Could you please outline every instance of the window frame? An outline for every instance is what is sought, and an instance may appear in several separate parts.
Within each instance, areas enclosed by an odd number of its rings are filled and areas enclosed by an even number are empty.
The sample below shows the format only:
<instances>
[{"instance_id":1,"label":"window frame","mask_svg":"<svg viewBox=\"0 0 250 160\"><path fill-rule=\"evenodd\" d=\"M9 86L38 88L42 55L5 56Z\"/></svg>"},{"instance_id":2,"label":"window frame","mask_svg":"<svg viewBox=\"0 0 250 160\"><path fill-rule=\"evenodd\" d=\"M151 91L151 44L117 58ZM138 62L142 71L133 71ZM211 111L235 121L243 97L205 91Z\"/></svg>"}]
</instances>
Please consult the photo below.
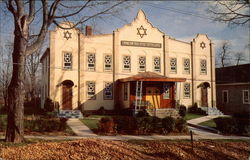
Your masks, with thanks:
<instances>
[{"instance_id":1,"label":"window frame","mask_svg":"<svg viewBox=\"0 0 250 160\"><path fill-rule=\"evenodd\" d=\"M183 98L186 99L190 99L191 97L191 84L187 82L185 83L183 83ZM189 85L189 91L188 95L184 92L186 92L185 89L185 85Z\"/></svg>"},{"instance_id":2,"label":"window frame","mask_svg":"<svg viewBox=\"0 0 250 160\"><path fill-rule=\"evenodd\" d=\"M131 72L131 56L129 55L123 55L122 58L122 65L123 71L127 72ZM124 59L125 57L129 57L130 59L129 68L125 68Z\"/></svg>"},{"instance_id":3,"label":"window frame","mask_svg":"<svg viewBox=\"0 0 250 160\"><path fill-rule=\"evenodd\" d=\"M228 90L222 90L222 103L230 103L229 102L229 94ZM225 99L228 101L225 102L224 99L225 101L224 97L224 93L226 93L227 98Z\"/></svg>"},{"instance_id":4,"label":"window frame","mask_svg":"<svg viewBox=\"0 0 250 160\"><path fill-rule=\"evenodd\" d=\"M138 56L138 72L145 72L146 70L146 56ZM143 57L144 57L145 63L143 66L144 66L144 67L143 71L140 67L143 65L140 65L140 58Z\"/></svg>"},{"instance_id":5,"label":"window frame","mask_svg":"<svg viewBox=\"0 0 250 160\"><path fill-rule=\"evenodd\" d=\"M96 100L96 82L94 81L86 81L86 98L89 100ZM94 83L94 88L95 86L94 91L94 95L90 95L88 94L89 92L88 91L89 83Z\"/></svg>"},{"instance_id":6,"label":"window frame","mask_svg":"<svg viewBox=\"0 0 250 160\"><path fill-rule=\"evenodd\" d=\"M154 72L158 72L161 73L161 57L159 56L154 56L153 59L153 70ZM159 69L156 69L155 60L155 58L159 58Z\"/></svg>"},{"instance_id":7,"label":"window frame","mask_svg":"<svg viewBox=\"0 0 250 160\"><path fill-rule=\"evenodd\" d=\"M63 51L63 69L66 70L72 70L73 66L73 56L72 52L67 51ZM69 63L71 63L70 67L66 66L65 65L66 61L65 63L65 54L70 54L71 56L71 62ZM47 71L46 66L47 68L46 64L47 66L47 62L45 62L45 73Z\"/></svg>"},{"instance_id":8,"label":"window frame","mask_svg":"<svg viewBox=\"0 0 250 160\"><path fill-rule=\"evenodd\" d=\"M203 75L207 75L207 60L205 59L200 59L200 74ZM205 67L205 71L202 71L202 67L203 69L202 65L202 61L205 61L206 66Z\"/></svg>"},{"instance_id":9,"label":"window frame","mask_svg":"<svg viewBox=\"0 0 250 160\"><path fill-rule=\"evenodd\" d=\"M178 62L176 57L170 57L169 62L170 73L177 74L177 67L178 65L177 64ZM175 64L176 62L175 69L176 70L172 70L171 60L174 59L175 59Z\"/></svg>"},{"instance_id":10,"label":"window frame","mask_svg":"<svg viewBox=\"0 0 250 160\"><path fill-rule=\"evenodd\" d=\"M242 96L243 104L250 104L250 94L249 96L250 92L250 91L246 89L242 90ZM248 92L248 96L247 99L248 97L248 102L245 101L245 92Z\"/></svg>"},{"instance_id":11,"label":"window frame","mask_svg":"<svg viewBox=\"0 0 250 160\"><path fill-rule=\"evenodd\" d=\"M183 67L183 73L186 74L190 74L190 65L191 61L190 63L190 58L183 58L183 65L182 63ZM188 60L189 64L189 66L187 67L185 65L185 60ZM188 70L184 70L186 69L184 68L188 68Z\"/></svg>"},{"instance_id":12,"label":"window frame","mask_svg":"<svg viewBox=\"0 0 250 160\"><path fill-rule=\"evenodd\" d=\"M171 95L170 94L171 85L168 83L163 83L163 99L170 99ZM169 92L166 92L167 91Z\"/></svg>"},{"instance_id":13,"label":"window frame","mask_svg":"<svg viewBox=\"0 0 250 160\"><path fill-rule=\"evenodd\" d=\"M96 71L96 53L93 53L89 52L87 53L86 54L86 60L87 64L86 62L87 66L87 70L92 72ZM94 67L89 67L89 63L90 65L91 63L90 64L88 60L90 59L88 59L89 57L87 56L91 55L92 53L94 56Z\"/></svg>"},{"instance_id":14,"label":"window frame","mask_svg":"<svg viewBox=\"0 0 250 160\"><path fill-rule=\"evenodd\" d=\"M103 96L103 100L113 100L113 82L108 82L104 82ZM109 98L108 99L106 94L105 96L106 91L105 91L107 87L106 88L106 84L108 84L109 83L111 86L111 97Z\"/></svg>"},{"instance_id":15,"label":"window frame","mask_svg":"<svg viewBox=\"0 0 250 160\"><path fill-rule=\"evenodd\" d=\"M112 72L113 70L113 58L112 54L104 54L103 59L103 68L104 72ZM111 64L110 69L107 69L106 66L106 56L110 56L111 58L111 63L110 66Z\"/></svg>"}]
</instances>

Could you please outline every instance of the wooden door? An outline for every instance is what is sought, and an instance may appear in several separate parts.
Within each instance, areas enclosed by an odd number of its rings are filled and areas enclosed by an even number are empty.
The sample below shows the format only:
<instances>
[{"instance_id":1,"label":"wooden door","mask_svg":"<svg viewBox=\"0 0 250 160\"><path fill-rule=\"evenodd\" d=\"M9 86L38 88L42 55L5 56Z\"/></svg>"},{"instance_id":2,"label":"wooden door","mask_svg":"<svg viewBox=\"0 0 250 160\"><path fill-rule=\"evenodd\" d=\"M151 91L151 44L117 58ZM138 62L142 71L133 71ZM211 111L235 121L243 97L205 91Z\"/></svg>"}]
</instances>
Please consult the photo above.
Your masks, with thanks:
<instances>
[{"instance_id":1,"label":"wooden door","mask_svg":"<svg viewBox=\"0 0 250 160\"><path fill-rule=\"evenodd\" d=\"M208 107L208 96L207 98L208 94L207 87L202 87L201 90L201 106L204 107Z\"/></svg>"},{"instance_id":2,"label":"wooden door","mask_svg":"<svg viewBox=\"0 0 250 160\"><path fill-rule=\"evenodd\" d=\"M147 100L150 104L149 108L150 107L157 109L160 108L161 104L160 106L160 99L161 95L160 93L160 89L156 87L146 87L146 102Z\"/></svg>"},{"instance_id":3,"label":"wooden door","mask_svg":"<svg viewBox=\"0 0 250 160\"><path fill-rule=\"evenodd\" d=\"M65 110L72 110L72 86L68 85L63 85L62 87L63 91L62 94L63 92L62 101L62 109Z\"/></svg>"}]
</instances>

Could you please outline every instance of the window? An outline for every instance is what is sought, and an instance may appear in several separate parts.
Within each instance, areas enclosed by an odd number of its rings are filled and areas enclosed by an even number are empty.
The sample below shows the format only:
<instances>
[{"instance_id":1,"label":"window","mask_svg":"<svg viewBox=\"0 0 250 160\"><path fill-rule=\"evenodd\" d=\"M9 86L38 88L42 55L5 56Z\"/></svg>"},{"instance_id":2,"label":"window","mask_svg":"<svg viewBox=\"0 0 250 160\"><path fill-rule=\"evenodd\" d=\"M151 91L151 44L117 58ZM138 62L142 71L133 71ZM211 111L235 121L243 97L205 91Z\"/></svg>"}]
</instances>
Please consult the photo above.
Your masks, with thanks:
<instances>
[{"instance_id":1,"label":"window","mask_svg":"<svg viewBox=\"0 0 250 160\"><path fill-rule=\"evenodd\" d=\"M64 53L64 69L72 69L72 54L70 53ZM45 64L45 67L47 67L47 64Z\"/></svg>"},{"instance_id":2,"label":"window","mask_svg":"<svg viewBox=\"0 0 250 160\"><path fill-rule=\"evenodd\" d=\"M222 102L224 103L228 103L228 90L223 90L222 93Z\"/></svg>"},{"instance_id":3,"label":"window","mask_svg":"<svg viewBox=\"0 0 250 160\"><path fill-rule=\"evenodd\" d=\"M95 71L95 54L91 53L88 53L87 56L87 67L89 71Z\"/></svg>"},{"instance_id":4,"label":"window","mask_svg":"<svg viewBox=\"0 0 250 160\"><path fill-rule=\"evenodd\" d=\"M130 56L123 56L123 69L129 71L130 71L131 67L131 60Z\"/></svg>"},{"instance_id":5,"label":"window","mask_svg":"<svg viewBox=\"0 0 250 160\"><path fill-rule=\"evenodd\" d=\"M124 99L125 101L128 100L128 83L125 83L124 86Z\"/></svg>"},{"instance_id":6,"label":"window","mask_svg":"<svg viewBox=\"0 0 250 160\"><path fill-rule=\"evenodd\" d=\"M104 60L104 70L107 71L112 71L112 56L110 55L105 55Z\"/></svg>"},{"instance_id":7,"label":"window","mask_svg":"<svg viewBox=\"0 0 250 160\"><path fill-rule=\"evenodd\" d=\"M154 71L157 72L161 72L160 63L160 57L154 57L153 61L154 59Z\"/></svg>"},{"instance_id":8,"label":"window","mask_svg":"<svg viewBox=\"0 0 250 160\"><path fill-rule=\"evenodd\" d=\"M93 100L97 99L96 98L95 91L95 82L91 81L88 81L87 84L87 98Z\"/></svg>"},{"instance_id":9,"label":"window","mask_svg":"<svg viewBox=\"0 0 250 160\"><path fill-rule=\"evenodd\" d=\"M177 73L177 59L175 58L170 58L170 72L175 73Z\"/></svg>"},{"instance_id":10,"label":"window","mask_svg":"<svg viewBox=\"0 0 250 160\"><path fill-rule=\"evenodd\" d=\"M163 88L163 99L170 99L170 85L166 83L164 83Z\"/></svg>"},{"instance_id":11,"label":"window","mask_svg":"<svg viewBox=\"0 0 250 160\"><path fill-rule=\"evenodd\" d=\"M249 90L243 90L243 104L250 104L250 99Z\"/></svg>"},{"instance_id":12,"label":"window","mask_svg":"<svg viewBox=\"0 0 250 160\"><path fill-rule=\"evenodd\" d=\"M104 90L103 94L104 92L103 98L104 96L104 100L112 100L113 98L113 93L112 95L113 91L113 84L110 82L105 82L105 86Z\"/></svg>"},{"instance_id":13,"label":"window","mask_svg":"<svg viewBox=\"0 0 250 160\"><path fill-rule=\"evenodd\" d=\"M201 74L207 74L207 64L206 59L205 61L204 59L200 61L200 70Z\"/></svg>"},{"instance_id":14,"label":"window","mask_svg":"<svg viewBox=\"0 0 250 160\"><path fill-rule=\"evenodd\" d=\"M183 65L184 73L188 73L189 75L190 71L190 59L184 59L183 61Z\"/></svg>"},{"instance_id":15,"label":"window","mask_svg":"<svg viewBox=\"0 0 250 160\"><path fill-rule=\"evenodd\" d=\"M184 98L190 98L190 83L184 83Z\"/></svg>"},{"instance_id":16,"label":"window","mask_svg":"<svg viewBox=\"0 0 250 160\"><path fill-rule=\"evenodd\" d=\"M146 71L146 57L144 56L140 56L139 59L139 71Z\"/></svg>"}]
</instances>

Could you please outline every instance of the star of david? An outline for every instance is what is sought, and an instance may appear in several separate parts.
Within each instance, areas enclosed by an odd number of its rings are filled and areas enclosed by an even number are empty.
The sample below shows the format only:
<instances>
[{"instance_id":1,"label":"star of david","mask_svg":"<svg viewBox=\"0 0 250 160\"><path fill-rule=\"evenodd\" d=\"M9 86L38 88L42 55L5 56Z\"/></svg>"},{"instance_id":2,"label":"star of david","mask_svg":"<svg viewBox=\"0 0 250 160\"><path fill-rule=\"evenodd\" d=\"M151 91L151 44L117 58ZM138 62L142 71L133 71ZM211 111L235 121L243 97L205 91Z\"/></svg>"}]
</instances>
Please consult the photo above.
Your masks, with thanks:
<instances>
[{"instance_id":1,"label":"star of david","mask_svg":"<svg viewBox=\"0 0 250 160\"><path fill-rule=\"evenodd\" d=\"M65 32L64 33L64 38L68 39L67 40L71 38L72 38L71 35L73 33L71 33L67 31Z\"/></svg>"},{"instance_id":2,"label":"star of david","mask_svg":"<svg viewBox=\"0 0 250 160\"><path fill-rule=\"evenodd\" d=\"M141 24L140 28L137 28L138 33L137 34L138 36L139 34L142 39L144 35L148 35L146 33L147 29L144 29L142 25Z\"/></svg>"},{"instance_id":3,"label":"star of david","mask_svg":"<svg viewBox=\"0 0 250 160\"><path fill-rule=\"evenodd\" d=\"M201 44L200 42L200 46L202 49L206 48L206 45L203 41Z\"/></svg>"}]
</instances>

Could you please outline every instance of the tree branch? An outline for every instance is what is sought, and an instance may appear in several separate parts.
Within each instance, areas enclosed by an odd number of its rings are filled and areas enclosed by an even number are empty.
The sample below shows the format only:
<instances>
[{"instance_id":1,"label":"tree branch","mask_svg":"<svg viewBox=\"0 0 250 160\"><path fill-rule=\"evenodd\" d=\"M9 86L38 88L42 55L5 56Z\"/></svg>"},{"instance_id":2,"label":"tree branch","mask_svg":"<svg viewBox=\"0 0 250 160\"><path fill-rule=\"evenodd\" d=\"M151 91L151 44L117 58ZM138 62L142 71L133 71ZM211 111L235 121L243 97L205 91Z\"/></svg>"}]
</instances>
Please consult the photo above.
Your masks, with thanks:
<instances>
[{"instance_id":1,"label":"tree branch","mask_svg":"<svg viewBox=\"0 0 250 160\"><path fill-rule=\"evenodd\" d=\"M29 25L33 20L35 15L35 0L30 0L29 7L29 15L27 21Z\"/></svg>"}]
</instances>

